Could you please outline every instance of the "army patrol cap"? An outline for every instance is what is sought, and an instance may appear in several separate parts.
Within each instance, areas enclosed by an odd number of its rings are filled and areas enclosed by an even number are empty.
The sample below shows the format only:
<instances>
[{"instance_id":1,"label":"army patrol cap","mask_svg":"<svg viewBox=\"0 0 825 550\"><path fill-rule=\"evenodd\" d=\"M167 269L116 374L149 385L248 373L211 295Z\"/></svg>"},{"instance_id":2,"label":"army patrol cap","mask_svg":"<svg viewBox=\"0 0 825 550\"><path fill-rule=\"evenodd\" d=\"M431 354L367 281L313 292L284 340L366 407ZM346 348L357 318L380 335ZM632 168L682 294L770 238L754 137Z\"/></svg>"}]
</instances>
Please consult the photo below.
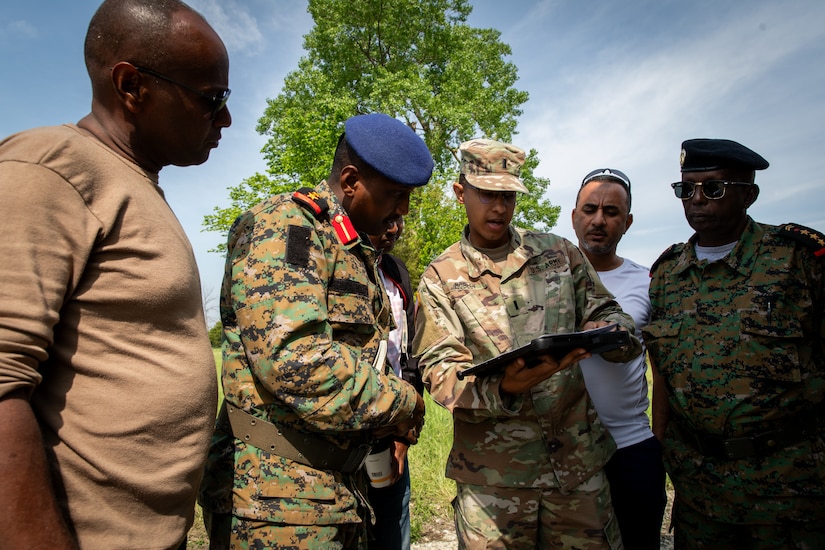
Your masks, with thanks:
<instances>
[{"instance_id":1,"label":"army patrol cap","mask_svg":"<svg viewBox=\"0 0 825 550\"><path fill-rule=\"evenodd\" d=\"M683 142L680 156L681 172L696 172L713 171L725 169L763 170L769 166L768 161L755 152L741 144L732 140L699 138L687 140Z\"/></svg>"},{"instance_id":2,"label":"army patrol cap","mask_svg":"<svg viewBox=\"0 0 825 550\"><path fill-rule=\"evenodd\" d=\"M417 187L425 185L430 179L434 166L432 157L424 141L408 126L402 122L383 113L352 116L345 123L345 138L349 146L363 161L382 175L395 182L407 186Z\"/></svg>"},{"instance_id":3,"label":"army patrol cap","mask_svg":"<svg viewBox=\"0 0 825 550\"><path fill-rule=\"evenodd\" d=\"M512 145L493 140L476 138L462 143L459 148L461 159L460 173L465 176L470 185L479 189L490 191L514 191L528 194L528 190L519 178L520 170L525 160L525 152L521 149Z\"/></svg>"}]
</instances>

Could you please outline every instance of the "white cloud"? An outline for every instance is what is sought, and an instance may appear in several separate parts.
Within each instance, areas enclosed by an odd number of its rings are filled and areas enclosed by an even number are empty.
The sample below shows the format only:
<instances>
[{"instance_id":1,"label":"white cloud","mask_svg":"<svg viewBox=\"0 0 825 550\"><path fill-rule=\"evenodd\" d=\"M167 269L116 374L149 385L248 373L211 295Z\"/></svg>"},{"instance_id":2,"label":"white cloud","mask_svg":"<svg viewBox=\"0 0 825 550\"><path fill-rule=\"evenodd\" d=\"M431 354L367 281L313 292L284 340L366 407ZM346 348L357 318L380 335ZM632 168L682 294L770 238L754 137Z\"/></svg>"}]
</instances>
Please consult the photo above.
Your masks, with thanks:
<instances>
[{"instance_id":1,"label":"white cloud","mask_svg":"<svg viewBox=\"0 0 825 550\"><path fill-rule=\"evenodd\" d=\"M13 20L11 21L0 21L0 42L8 42L21 39L35 39L39 37L39 33L36 27L27 21L23 20Z\"/></svg>"},{"instance_id":2,"label":"white cloud","mask_svg":"<svg viewBox=\"0 0 825 550\"><path fill-rule=\"evenodd\" d=\"M193 0L189 3L204 16L220 35L229 50L250 51L256 53L261 50L264 44L263 36L259 28L256 18L251 15L247 7L242 3L232 0Z\"/></svg>"},{"instance_id":3,"label":"white cloud","mask_svg":"<svg viewBox=\"0 0 825 550\"><path fill-rule=\"evenodd\" d=\"M800 59L811 62L810 49L822 47L825 29L820 23L825 15L825 5L732 3L716 21L708 17L713 8L703 7L700 13L660 14L654 26L621 29L626 39L617 38L617 21L624 18L643 20L642 14L626 14L626 4L599 5L599 10L563 13L557 4L544 3L525 15L502 39L513 39L515 62L523 78L517 85L531 93L514 142L524 147L537 149L542 162L536 173L552 179L548 197L563 210L554 232L573 240L569 217L581 177L593 168L609 166L627 171L634 183L634 225L622 245L623 253L650 264L668 244L684 240L692 233L683 217L682 208L667 184L678 178L678 156L681 140L693 137L725 137L738 140L771 158L781 153L768 148L785 137L789 154L812 156L812 150L799 148L800 138L782 127L807 105L793 105L795 97L802 98L806 83L797 80L815 70L824 76L823 67L803 67L789 79L776 75ZM775 171L757 179L764 181L763 194L752 213L757 220L764 213L773 219L760 220L772 223L802 218L812 226L817 216L799 213L800 195L822 184L775 186L769 183L784 176ZM813 105L811 111L821 119L821 106ZM777 106L776 112L766 111L765 105ZM541 55L536 55L537 44L542 44ZM821 125L815 133L821 142Z\"/></svg>"}]
</instances>

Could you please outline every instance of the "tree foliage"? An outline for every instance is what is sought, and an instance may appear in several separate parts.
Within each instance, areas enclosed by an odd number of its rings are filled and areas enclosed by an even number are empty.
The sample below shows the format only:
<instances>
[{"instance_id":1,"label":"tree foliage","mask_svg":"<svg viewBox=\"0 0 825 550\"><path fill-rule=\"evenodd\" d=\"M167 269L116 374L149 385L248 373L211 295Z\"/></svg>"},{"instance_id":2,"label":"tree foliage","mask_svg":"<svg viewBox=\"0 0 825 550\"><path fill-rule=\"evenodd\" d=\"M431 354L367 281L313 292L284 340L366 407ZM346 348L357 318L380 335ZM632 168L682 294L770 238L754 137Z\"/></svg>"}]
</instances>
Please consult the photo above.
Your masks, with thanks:
<instances>
[{"instance_id":1,"label":"tree foliage","mask_svg":"<svg viewBox=\"0 0 825 550\"><path fill-rule=\"evenodd\" d=\"M421 135L432 153L436 164L432 182L414 195L404 234L395 252L405 260L415 278L436 254L457 240L465 221L451 190L457 175L457 151L459 143L477 136L511 142L522 106L529 94L516 89L517 67L505 59L512 53L497 30L472 28L465 23L472 9L467 0L310 0L308 9L315 23L303 42L306 53L296 70L287 75L280 94L270 101L256 129L269 138L263 150L268 173L254 175L230 190L230 207L217 209L204 219L207 229L225 231L242 211L273 193L289 191L303 185L314 186L328 175L334 149L346 119L358 113L383 112L402 120ZM521 174L532 195L520 198L516 224L539 228L553 227L559 210L541 198L550 181L532 176L539 160L533 150Z\"/></svg>"},{"instance_id":2,"label":"tree foliage","mask_svg":"<svg viewBox=\"0 0 825 550\"><path fill-rule=\"evenodd\" d=\"M222 344L223 327L221 321L217 321L208 331L208 335L212 348L220 348Z\"/></svg>"}]
</instances>

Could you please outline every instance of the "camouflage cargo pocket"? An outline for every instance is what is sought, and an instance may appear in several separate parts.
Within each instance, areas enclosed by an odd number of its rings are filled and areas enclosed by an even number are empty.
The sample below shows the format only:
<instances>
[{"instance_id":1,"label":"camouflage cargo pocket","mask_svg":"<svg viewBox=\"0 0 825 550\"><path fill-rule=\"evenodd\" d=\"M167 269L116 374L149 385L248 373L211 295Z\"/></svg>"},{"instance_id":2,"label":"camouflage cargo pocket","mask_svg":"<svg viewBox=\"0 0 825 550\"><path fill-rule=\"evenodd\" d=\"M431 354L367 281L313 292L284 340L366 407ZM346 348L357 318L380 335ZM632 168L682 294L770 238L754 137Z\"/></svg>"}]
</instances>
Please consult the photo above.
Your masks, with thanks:
<instances>
[{"instance_id":1,"label":"camouflage cargo pocket","mask_svg":"<svg viewBox=\"0 0 825 550\"><path fill-rule=\"evenodd\" d=\"M251 448L236 462L233 515L247 519L273 523L300 525L325 525L339 523L356 523L361 521L356 508L357 502L355 497L333 473L312 468L266 452Z\"/></svg>"},{"instance_id":2,"label":"camouflage cargo pocket","mask_svg":"<svg viewBox=\"0 0 825 550\"><path fill-rule=\"evenodd\" d=\"M790 382L801 382L800 361L797 344L802 341L804 335L798 318L782 314L781 308L771 312L755 310L740 311L740 359L734 363L744 370L747 377Z\"/></svg>"},{"instance_id":3,"label":"camouflage cargo pocket","mask_svg":"<svg viewBox=\"0 0 825 550\"><path fill-rule=\"evenodd\" d=\"M327 296L328 319L334 329L338 328L347 327L352 330L354 326L356 330L367 330L372 331L375 319L372 302L369 296L358 293L347 294L330 291Z\"/></svg>"}]
</instances>

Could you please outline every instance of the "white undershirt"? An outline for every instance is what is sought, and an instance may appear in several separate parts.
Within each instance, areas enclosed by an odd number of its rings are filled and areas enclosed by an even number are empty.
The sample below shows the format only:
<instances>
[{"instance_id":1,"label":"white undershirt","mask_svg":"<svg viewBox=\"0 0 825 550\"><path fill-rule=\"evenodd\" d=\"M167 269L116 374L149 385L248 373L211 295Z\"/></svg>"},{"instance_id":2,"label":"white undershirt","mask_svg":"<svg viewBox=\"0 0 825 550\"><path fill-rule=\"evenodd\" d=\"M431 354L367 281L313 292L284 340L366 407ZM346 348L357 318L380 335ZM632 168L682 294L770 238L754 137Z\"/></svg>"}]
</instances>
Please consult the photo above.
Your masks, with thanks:
<instances>
[{"instance_id":1,"label":"white undershirt","mask_svg":"<svg viewBox=\"0 0 825 550\"><path fill-rule=\"evenodd\" d=\"M645 354L643 353L628 363L613 363L605 361L599 354L580 362L587 387L600 418L616 442L618 448L628 447L652 437L647 410L649 404L647 388ZM648 292L650 278L648 269L624 258L622 264L616 269L598 272L601 281L614 296L624 311L632 317L636 326L636 336L641 340L641 328L649 323L651 310Z\"/></svg>"},{"instance_id":2,"label":"white undershirt","mask_svg":"<svg viewBox=\"0 0 825 550\"><path fill-rule=\"evenodd\" d=\"M391 331L389 335L387 358L394 371L397 376L401 377L401 365L400 361L402 348L406 345L407 323L406 312L404 308L403 301L400 291L392 281L387 276L382 269L379 269L382 282L389 298L393 315L397 328Z\"/></svg>"},{"instance_id":3,"label":"white undershirt","mask_svg":"<svg viewBox=\"0 0 825 550\"><path fill-rule=\"evenodd\" d=\"M719 246L709 247L695 245L695 251L696 255L699 260L705 260L712 262L723 258L729 255L738 242L739 241L734 241L734 242Z\"/></svg>"}]
</instances>

